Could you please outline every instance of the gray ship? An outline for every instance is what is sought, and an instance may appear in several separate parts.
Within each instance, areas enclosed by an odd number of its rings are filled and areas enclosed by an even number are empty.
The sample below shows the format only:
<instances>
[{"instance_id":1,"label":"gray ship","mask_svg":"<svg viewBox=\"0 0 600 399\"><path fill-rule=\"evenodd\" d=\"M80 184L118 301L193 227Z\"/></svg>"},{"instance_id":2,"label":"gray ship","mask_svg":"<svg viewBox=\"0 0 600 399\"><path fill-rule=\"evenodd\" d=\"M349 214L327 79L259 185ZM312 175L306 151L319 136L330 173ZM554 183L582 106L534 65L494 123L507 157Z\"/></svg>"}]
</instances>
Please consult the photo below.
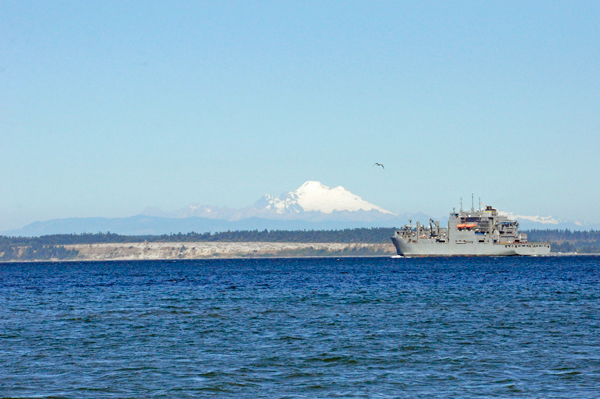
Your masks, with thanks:
<instances>
[{"instance_id":1,"label":"gray ship","mask_svg":"<svg viewBox=\"0 0 600 399\"><path fill-rule=\"evenodd\" d=\"M429 226L425 226L417 222L416 226L412 226L412 222L395 232L394 236L391 238L400 256L410 257L425 256L507 256L522 255L531 256L549 254L551 247L549 242L527 242L527 234L518 232L518 222L498 214L498 210L488 206L484 210L480 209L467 211L451 212L447 228L441 228L438 222L430 219Z\"/></svg>"}]
</instances>

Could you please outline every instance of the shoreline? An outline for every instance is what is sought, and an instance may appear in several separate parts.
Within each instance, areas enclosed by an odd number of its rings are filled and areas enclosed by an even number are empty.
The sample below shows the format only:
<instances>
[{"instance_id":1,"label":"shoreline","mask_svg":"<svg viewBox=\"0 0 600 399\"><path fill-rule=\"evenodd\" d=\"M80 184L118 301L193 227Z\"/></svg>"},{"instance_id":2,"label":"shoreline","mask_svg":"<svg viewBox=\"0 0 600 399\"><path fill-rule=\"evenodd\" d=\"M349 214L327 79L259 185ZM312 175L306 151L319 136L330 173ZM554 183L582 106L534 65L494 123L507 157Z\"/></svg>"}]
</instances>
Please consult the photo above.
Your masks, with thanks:
<instances>
[{"instance_id":1,"label":"shoreline","mask_svg":"<svg viewBox=\"0 0 600 399\"><path fill-rule=\"evenodd\" d=\"M72 258L63 259L53 258L47 259L9 260L1 263L42 262L106 261L157 260L229 259L258 258L330 257L389 256L396 254L393 244L341 243L293 243L271 242L140 242L138 243L114 243L76 244L64 245L65 250L78 250L78 255Z\"/></svg>"},{"instance_id":2,"label":"shoreline","mask_svg":"<svg viewBox=\"0 0 600 399\"><path fill-rule=\"evenodd\" d=\"M279 242L139 242L137 243L112 243L74 244L64 245L65 249L78 251L78 255L72 258L26 259L15 259L0 261L0 263L59 262L99 261L166 260L247 259L285 258L372 257L398 257L394 244L346 243L301 243ZM544 256L595 256L600 254L560 253L551 253ZM27 247L21 247L22 252Z\"/></svg>"},{"instance_id":3,"label":"shoreline","mask_svg":"<svg viewBox=\"0 0 600 399\"><path fill-rule=\"evenodd\" d=\"M79 255L73 260L153 260L228 258L261 257L306 256L316 255L325 256L358 255L392 255L396 252L393 244L331 243L291 243L269 242L144 242L140 243L113 243L65 245L65 248L79 251Z\"/></svg>"}]
</instances>

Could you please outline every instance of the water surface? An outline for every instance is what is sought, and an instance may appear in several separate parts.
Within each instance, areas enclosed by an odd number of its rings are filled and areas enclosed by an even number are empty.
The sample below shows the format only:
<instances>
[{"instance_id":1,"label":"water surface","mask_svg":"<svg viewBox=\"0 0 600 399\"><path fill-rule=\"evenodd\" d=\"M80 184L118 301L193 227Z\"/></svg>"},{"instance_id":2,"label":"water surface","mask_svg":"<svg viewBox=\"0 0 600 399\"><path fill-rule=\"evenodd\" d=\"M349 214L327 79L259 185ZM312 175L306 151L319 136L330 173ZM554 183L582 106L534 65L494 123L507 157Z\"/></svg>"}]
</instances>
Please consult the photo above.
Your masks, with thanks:
<instances>
[{"instance_id":1,"label":"water surface","mask_svg":"<svg viewBox=\"0 0 600 399\"><path fill-rule=\"evenodd\" d=\"M392 259L386 258L290 259L41 263L0 264L0 397L63 397L67 398L186 397L310 398L329 397L408 398L417 397L463 398L486 397L590 398L600 396L600 257L581 257Z\"/></svg>"}]
</instances>

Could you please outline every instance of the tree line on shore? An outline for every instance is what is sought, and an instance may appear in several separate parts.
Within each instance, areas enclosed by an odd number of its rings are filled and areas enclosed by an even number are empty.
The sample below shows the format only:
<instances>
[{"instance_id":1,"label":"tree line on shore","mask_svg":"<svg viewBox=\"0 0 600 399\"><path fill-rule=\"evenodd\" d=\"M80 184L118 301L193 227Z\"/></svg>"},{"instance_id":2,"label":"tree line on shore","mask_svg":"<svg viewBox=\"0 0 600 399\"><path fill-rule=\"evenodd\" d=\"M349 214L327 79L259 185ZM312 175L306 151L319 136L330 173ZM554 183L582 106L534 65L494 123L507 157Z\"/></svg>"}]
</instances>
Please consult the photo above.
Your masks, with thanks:
<instances>
[{"instance_id":1,"label":"tree line on shore","mask_svg":"<svg viewBox=\"0 0 600 399\"><path fill-rule=\"evenodd\" d=\"M306 243L370 243L375 244L390 243L390 237L394 234L395 228L356 228L339 230L257 230L231 231L212 233L182 233L163 235L121 235L113 233L56 234L37 237L16 237L0 236L0 261L17 260L72 259L78 255L78 251L74 249L66 249L64 245L85 244L113 243L166 242L283 242ZM600 231L593 230L587 231L572 231L568 230L532 230L526 231L530 242L552 242L552 252L600 253Z\"/></svg>"},{"instance_id":2,"label":"tree line on shore","mask_svg":"<svg viewBox=\"0 0 600 399\"><path fill-rule=\"evenodd\" d=\"M390 242L390 237L394 234L395 228L355 228L357 229L328 230L251 230L199 233L194 232L158 235L122 235L108 232L104 233L60 234L48 235L37 237L12 237L0 236L0 244L5 243L24 245L30 245L37 243L44 245L63 245L109 243L169 242L291 242L314 243L385 243Z\"/></svg>"},{"instance_id":3,"label":"tree line on shore","mask_svg":"<svg viewBox=\"0 0 600 399\"><path fill-rule=\"evenodd\" d=\"M574 231L566 229L564 230L533 230L525 231L528 235L528 241L533 242L550 242L552 245L552 252L556 252L569 253L573 252L578 253L600 253L600 230Z\"/></svg>"},{"instance_id":4,"label":"tree line on shore","mask_svg":"<svg viewBox=\"0 0 600 399\"><path fill-rule=\"evenodd\" d=\"M168 242L282 242L305 243L388 243L395 230L394 228L358 228L339 230L253 230L199 233L194 232L158 235L122 235L108 232L73 234L58 234L35 237L14 237L0 236L0 261L17 260L27 260L72 259L78 255L78 251L74 249L66 249L63 245L110 243Z\"/></svg>"}]
</instances>

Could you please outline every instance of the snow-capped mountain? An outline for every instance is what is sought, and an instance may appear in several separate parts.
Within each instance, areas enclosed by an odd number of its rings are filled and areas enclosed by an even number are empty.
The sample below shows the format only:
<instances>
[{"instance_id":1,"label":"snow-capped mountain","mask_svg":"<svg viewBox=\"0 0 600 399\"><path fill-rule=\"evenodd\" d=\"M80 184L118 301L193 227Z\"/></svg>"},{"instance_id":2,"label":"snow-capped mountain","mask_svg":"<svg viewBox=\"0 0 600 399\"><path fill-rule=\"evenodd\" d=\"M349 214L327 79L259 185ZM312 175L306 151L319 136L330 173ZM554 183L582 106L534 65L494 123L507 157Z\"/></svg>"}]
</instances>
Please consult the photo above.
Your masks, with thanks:
<instances>
[{"instance_id":1,"label":"snow-capped mountain","mask_svg":"<svg viewBox=\"0 0 600 399\"><path fill-rule=\"evenodd\" d=\"M561 221L556 219L551 216L538 216L540 215L531 216L517 215L511 212L498 211L499 215L505 216L512 220L525 221L542 224L557 225L561 223Z\"/></svg>"},{"instance_id":2,"label":"snow-capped mountain","mask_svg":"<svg viewBox=\"0 0 600 399\"><path fill-rule=\"evenodd\" d=\"M511 212L507 212L499 211L498 214L506 216L510 219L518 221L521 229L525 230L530 229L559 229L580 230L597 229L598 225L596 224L582 223L578 221L571 221L559 219L552 216L543 216L537 215L531 216L515 214Z\"/></svg>"},{"instance_id":3,"label":"snow-capped mountain","mask_svg":"<svg viewBox=\"0 0 600 399\"><path fill-rule=\"evenodd\" d=\"M333 188L324 185L317 181L308 181L295 191L287 192L277 197L267 194L257 201L254 205L241 209L193 204L187 207L171 212L165 212L155 208L146 209L142 214L148 216L175 218L200 217L212 219L222 219L230 221L236 221L254 217L272 219L324 221L322 220L353 221L366 221L385 220L395 217L395 214L368 202L340 186Z\"/></svg>"},{"instance_id":4,"label":"snow-capped mountain","mask_svg":"<svg viewBox=\"0 0 600 399\"><path fill-rule=\"evenodd\" d=\"M397 215L376 205L370 203L341 186L335 187L328 187L317 181L307 181L296 190L284 193L277 197L269 194L265 195L251 206L239 209L206 205L196 204L171 212L164 212L155 208L151 208L144 211L142 215L169 218L181 218L198 217L223 220L234 222L252 218L258 218L272 220L302 221L314 223L327 222L346 222L379 223L385 225L392 223L397 226L410 218L418 220L417 214L407 214ZM549 216L529 216L499 211L510 218L518 220L522 229L573 229L592 228L592 225L585 225L578 222L568 222ZM443 226L447 223L447 218L443 217L439 220ZM426 222L430 216L425 216L421 221Z\"/></svg>"},{"instance_id":5,"label":"snow-capped mountain","mask_svg":"<svg viewBox=\"0 0 600 399\"><path fill-rule=\"evenodd\" d=\"M311 212L320 212L326 214L330 214L336 211L339 212L374 211L394 216L393 213L370 203L340 186L333 188L328 187L317 181L308 181L295 191L282 194L280 197L274 197L270 195L266 195L257 202L253 207L259 210L263 209L275 211L276 214Z\"/></svg>"},{"instance_id":6,"label":"snow-capped mountain","mask_svg":"<svg viewBox=\"0 0 600 399\"><path fill-rule=\"evenodd\" d=\"M360 227L400 227L410 220L427 222L430 216L420 213L405 213L398 215L368 202L340 186L333 188L328 187L316 181L308 181L294 191L284 193L278 197L265 195L253 205L245 208L237 209L215 206L196 204L170 212L165 212L157 208L146 209L142 214L125 218L78 218L56 219L43 222L34 222L20 229L2 232L2 234L12 236L36 236L48 234L66 234L105 231L122 234L142 235L147 234L164 234L193 231L201 233L232 230L275 229L289 230L314 229L340 229ZM570 229L574 230L599 229L599 225L590 225L577 222L569 222L551 217L517 215L510 213L505 213L508 217L519 220L521 230L534 229ZM439 220L442 226L447 224L448 218L444 217Z\"/></svg>"}]
</instances>

